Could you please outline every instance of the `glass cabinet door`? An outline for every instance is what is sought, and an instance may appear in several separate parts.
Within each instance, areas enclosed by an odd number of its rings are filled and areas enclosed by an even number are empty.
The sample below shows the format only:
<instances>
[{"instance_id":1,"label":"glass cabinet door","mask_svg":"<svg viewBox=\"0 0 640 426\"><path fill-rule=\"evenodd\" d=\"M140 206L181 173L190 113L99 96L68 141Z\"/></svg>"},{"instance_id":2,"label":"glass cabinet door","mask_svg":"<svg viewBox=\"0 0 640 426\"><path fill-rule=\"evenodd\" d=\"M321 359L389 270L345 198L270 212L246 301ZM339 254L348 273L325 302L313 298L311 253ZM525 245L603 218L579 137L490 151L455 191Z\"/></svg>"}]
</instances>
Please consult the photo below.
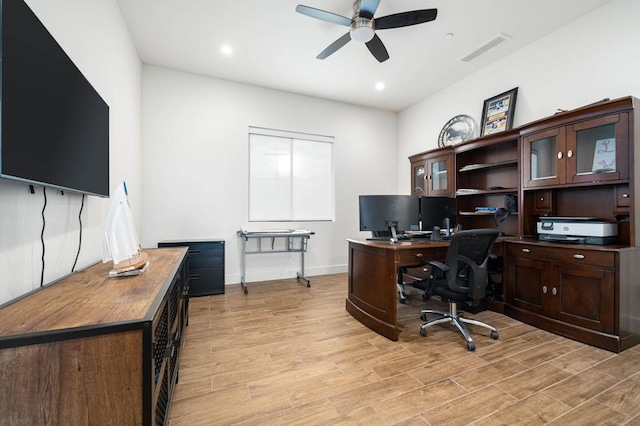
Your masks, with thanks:
<instances>
[{"instance_id":1,"label":"glass cabinet door","mask_svg":"<svg viewBox=\"0 0 640 426\"><path fill-rule=\"evenodd\" d=\"M425 162L421 162L412 164L412 195L420 197L426 195L425 186L425 169L426 165Z\"/></svg>"},{"instance_id":2,"label":"glass cabinet door","mask_svg":"<svg viewBox=\"0 0 640 426\"><path fill-rule=\"evenodd\" d=\"M427 160L427 181L428 193L424 195L439 196L451 195L453 191L453 174L451 173L453 156L449 154Z\"/></svg>"},{"instance_id":3,"label":"glass cabinet door","mask_svg":"<svg viewBox=\"0 0 640 426\"><path fill-rule=\"evenodd\" d=\"M525 160L523 166L523 182L525 187L536 187L564 183L565 161L564 149L565 147L564 128L557 128L528 136L523 139L523 145L525 156Z\"/></svg>"},{"instance_id":4,"label":"glass cabinet door","mask_svg":"<svg viewBox=\"0 0 640 426\"><path fill-rule=\"evenodd\" d=\"M447 173L448 173L446 161L435 161L430 163L431 171L430 175L432 176L431 183L430 192L434 191L443 190L447 190Z\"/></svg>"},{"instance_id":5,"label":"glass cabinet door","mask_svg":"<svg viewBox=\"0 0 640 426\"><path fill-rule=\"evenodd\" d=\"M591 182L607 180L622 180L628 178L628 117L626 113L622 113L599 118L579 123L568 128L567 141L567 182Z\"/></svg>"}]
</instances>

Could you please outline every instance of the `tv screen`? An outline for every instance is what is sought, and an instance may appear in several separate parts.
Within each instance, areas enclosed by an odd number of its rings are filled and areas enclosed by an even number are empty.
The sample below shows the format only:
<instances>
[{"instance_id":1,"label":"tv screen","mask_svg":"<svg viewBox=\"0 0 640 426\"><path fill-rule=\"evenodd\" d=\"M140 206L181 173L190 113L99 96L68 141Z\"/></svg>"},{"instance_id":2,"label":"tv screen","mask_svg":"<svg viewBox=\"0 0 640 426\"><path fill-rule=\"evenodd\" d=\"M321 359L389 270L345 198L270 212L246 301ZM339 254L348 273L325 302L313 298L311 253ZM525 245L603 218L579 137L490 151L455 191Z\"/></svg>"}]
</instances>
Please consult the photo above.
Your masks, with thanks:
<instances>
[{"instance_id":1,"label":"tv screen","mask_svg":"<svg viewBox=\"0 0 640 426\"><path fill-rule=\"evenodd\" d=\"M421 229L423 231L429 231L433 230L434 226L438 226L443 230L445 230L445 219L449 219L449 228L452 228L456 226L456 202L455 198L445 197L420 197L420 207Z\"/></svg>"},{"instance_id":2,"label":"tv screen","mask_svg":"<svg viewBox=\"0 0 640 426\"><path fill-rule=\"evenodd\" d=\"M109 107L78 69L27 5L21 0L1 0L2 5L1 62L1 95L0 176L28 183L108 197L109 193Z\"/></svg>"},{"instance_id":3,"label":"tv screen","mask_svg":"<svg viewBox=\"0 0 640 426\"><path fill-rule=\"evenodd\" d=\"M418 198L414 196L404 195L361 195L359 198L360 231L371 231L374 237L384 237L391 236L390 223L395 226L396 232L400 233L405 231L418 230L419 226L419 211Z\"/></svg>"}]
</instances>

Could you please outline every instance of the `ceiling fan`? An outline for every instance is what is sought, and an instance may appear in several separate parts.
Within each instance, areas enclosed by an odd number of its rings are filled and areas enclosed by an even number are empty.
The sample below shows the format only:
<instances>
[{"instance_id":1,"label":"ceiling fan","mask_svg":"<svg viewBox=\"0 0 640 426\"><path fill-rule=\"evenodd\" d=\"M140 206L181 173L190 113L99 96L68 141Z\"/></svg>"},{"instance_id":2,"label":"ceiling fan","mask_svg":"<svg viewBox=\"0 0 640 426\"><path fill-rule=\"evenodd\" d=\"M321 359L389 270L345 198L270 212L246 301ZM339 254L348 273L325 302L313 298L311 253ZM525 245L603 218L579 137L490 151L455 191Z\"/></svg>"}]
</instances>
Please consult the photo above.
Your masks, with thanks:
<instances>
[{"instance_id":1,"label":"ceiling fan","mask_svg":"<svg viewBox=\"0 0 640 426\"><path fill-rule=\"evenodd\" d=\"M311 17L351 28L347 33L332 43L317 56L318 59L324 59L337 51L351 40L366 44L367 48L380 63L389 59L389 55L382 41L374 31L378 30L389 29L414 25L435 20L437 13L437 9L427 9L410 11L374 18L375 13L381 0L355 0L353 6L353 17L349 18L322 10L302 5L296 7L297 12Z\"/></svg>"}]
</instances>

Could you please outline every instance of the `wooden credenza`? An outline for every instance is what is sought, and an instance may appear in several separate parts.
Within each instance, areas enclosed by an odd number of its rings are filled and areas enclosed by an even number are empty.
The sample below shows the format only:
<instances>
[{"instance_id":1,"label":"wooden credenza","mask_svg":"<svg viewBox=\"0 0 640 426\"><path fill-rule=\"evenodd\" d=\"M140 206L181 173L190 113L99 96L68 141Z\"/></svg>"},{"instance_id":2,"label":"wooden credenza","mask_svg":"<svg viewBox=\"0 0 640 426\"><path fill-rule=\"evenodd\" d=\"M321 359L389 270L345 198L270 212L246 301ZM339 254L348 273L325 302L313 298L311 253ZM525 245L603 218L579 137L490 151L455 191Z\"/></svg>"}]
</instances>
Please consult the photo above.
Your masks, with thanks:
<instances>
[{"instance_id":1,"label":"wooden credenza","mask_svg":"<svg viewBox=\"0 0 640 426\"><path fill-rule=\"evenodd\" d=\"M147 425L167 423L173 389L178 377L178 364L184 329L187 323L187 297L185 285L188 274L187 248L147 249L150 264L146 272L138 277L108 278L109 264L96 264L0 307L0 424Z\"/></svg>"}]
</instances>

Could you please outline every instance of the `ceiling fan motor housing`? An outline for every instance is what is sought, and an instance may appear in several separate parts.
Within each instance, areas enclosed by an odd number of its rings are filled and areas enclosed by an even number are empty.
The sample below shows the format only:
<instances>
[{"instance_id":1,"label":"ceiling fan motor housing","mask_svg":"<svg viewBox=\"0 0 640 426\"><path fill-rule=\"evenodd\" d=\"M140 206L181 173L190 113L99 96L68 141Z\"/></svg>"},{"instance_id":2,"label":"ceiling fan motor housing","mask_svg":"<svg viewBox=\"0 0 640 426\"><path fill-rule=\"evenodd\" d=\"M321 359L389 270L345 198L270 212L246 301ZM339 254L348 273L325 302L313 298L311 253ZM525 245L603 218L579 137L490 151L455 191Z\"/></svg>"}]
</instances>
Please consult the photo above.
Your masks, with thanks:
<instances>
[{"instance_id":1,"label":"ceiling fan motor housing","mask_svg":"<svg viewBox=\"0 0 640 426\"><path fill-rule=\"evenodd\" d=\"M353 18L353 22L350 27L350 33L351 39L358 42L365 43L369 42L375 36L374 21L371 19L369 19L358 16Z\"/></svg>"}]
</instances>

